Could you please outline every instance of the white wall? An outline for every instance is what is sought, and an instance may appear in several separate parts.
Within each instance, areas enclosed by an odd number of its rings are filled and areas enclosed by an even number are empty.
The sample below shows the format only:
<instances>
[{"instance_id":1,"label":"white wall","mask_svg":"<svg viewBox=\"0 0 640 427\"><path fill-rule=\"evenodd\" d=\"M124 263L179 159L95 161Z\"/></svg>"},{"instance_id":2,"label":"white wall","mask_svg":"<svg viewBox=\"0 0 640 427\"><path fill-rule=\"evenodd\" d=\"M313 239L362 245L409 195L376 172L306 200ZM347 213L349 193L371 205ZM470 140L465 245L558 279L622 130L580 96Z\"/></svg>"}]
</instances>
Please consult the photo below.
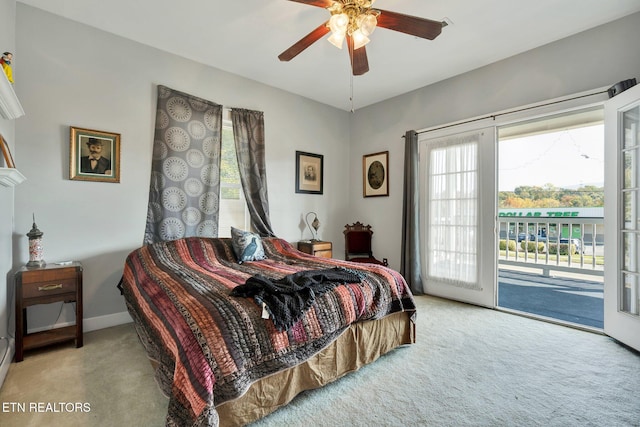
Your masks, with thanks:
<instances>
[{"instance_id":1,"label":"white wall","mask_svg":"<svg viewBox=\"0 0 640 427\"><path fill-rule=\"evenodd\" d=\"M46 261L80 260L84 267L84 317L95 327L118 320L109 316L126 311L123 299L115 287L121 275L126 255L141 244L145 227L156 102L156 85L160 84L228 106L264 111L265 119L267 170L272 225L277 235L291 242L310 237L308 233L302 234L300 223L303 212L316 211L322 223L321 236L336 243L338 253L342 252L342 235L348 196L344 189L348 174L349 113L339 110L82 25L22 4L17 5L17 38L20 68L16 83L26 115L16 126L17 157L27 181L18 187L15 198L16 234L14 241L14 267L28 261L27 239L23 236L31 227L31 214L35 213L38 226L43 232L44 257ZM121 133L121 180L120 184L69 180L69 126ZM295 153L296 149L325 155L324 195L295 194ZM60 306L53 305L30 308L29 326L35 328L54 324ZM59 322L71 321L73 311L68 307Z\"/></svg>"},{"instance_id":2,"label":"white wall","mask_svg":"<svg viewBox=\"0 0 640 427\"><path fill-rule=\"evenodd\" d=\"M348 220L359 219L372 225L374 230L374 253L379 257L388 257L391 267L400 268L404 142L402 137L407 130L417 130L549 99L611 85L622 80L635 77L640 80L640 59L637 43L640 38L640 13L599 27L441 82L357 111L352 122L350 193L351 202ZM388 150L390 157L390 196L364 199L362 195L361 159L363 155Z\"/></svg>"}]
</instances>

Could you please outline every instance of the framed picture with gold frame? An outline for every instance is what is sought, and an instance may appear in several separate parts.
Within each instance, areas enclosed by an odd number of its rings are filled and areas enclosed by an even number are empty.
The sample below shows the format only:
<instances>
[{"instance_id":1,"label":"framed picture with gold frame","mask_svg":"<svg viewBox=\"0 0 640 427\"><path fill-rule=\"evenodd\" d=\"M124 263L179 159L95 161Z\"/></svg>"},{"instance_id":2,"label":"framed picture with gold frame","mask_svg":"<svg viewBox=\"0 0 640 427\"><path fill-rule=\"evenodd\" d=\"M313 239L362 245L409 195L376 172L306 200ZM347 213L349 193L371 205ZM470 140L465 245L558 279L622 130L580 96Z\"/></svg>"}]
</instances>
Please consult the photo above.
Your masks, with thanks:
<instances>
[{"instance_id":1,"label":"framed picture with gold frame","mask_svg":"<svg viewBox=\"0 0 640 427\"><path fill-rule=\"evenodd\" d=\"M366 155L363 156L363 197L389 196L389 175L388 170L389 152L385 151Z\"/></svg>"},{"instance_id":2,"label":"framed picture with gold frame","mask_svg":"<svg viewBox=\"0 0 640 427\"><path fill-rule=\"evenodd\" d=\"M78 180L120 183L120 134L89 129L85 129L71 126L70 129L70 180Z\"/></svg>"},{"instance_id":3,"label":"framed picture with gold frame","mask_svg":"<svg viewBox=\"0 0 640 427\"><path fill-rule=\"evenodd\" d=\"M4 159L4 161L5 167L10 168L15 168L15 163L14 161L7 142L1 134L0 135L0 150Z\"/></svg>"}]
</instances>

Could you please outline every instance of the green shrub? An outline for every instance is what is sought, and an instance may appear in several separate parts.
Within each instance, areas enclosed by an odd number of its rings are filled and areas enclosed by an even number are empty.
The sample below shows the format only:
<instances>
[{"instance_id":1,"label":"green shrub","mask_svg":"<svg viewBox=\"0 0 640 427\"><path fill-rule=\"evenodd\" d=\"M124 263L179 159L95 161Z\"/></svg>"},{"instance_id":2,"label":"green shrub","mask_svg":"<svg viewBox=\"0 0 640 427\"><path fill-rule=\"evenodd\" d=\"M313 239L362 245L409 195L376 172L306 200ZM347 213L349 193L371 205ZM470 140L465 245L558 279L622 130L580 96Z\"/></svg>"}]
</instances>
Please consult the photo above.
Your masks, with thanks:
<instances>
[{"instance_id":1,"label":"green shrub","mask_svg":"<svg viewBox=\"0 0 640 427\"><path fill-rule=\"evenodd\" d=\"M559 246L559 254L562 255L568 255L569 245L566 243L561 243ZM558 254L558 244L556 243L550 243L548 248L549 254L556 255ZM571 254L573 254L577 253L576 245L572 244L571 245Z\"/></svg>"},{"instance_id":2,"label":"green shrub","mask_svg":"<svg viewBox=\"0 0 640 427\"><path fill-rule=\"evenodd\" d=\"M508 245L509 251L515 251L516 249L516 241L514 240L509 240L508 243L509 241ZM507 240L503 239L502 238L499 242L499 249L502 250L506 250L507 246Z\"/></svg>"},{"instance_id":3,"label":"green shrub","mask_svg":"<svg viewBox=\"0 0 640 427\"><path fill-rule=\"evenodd\" d=\"M538 252L539 253L544 253L545 251L545 245L542 241L537 243L534 241L530 241L526 240L528 241L522 241L520 244L523 251L526 250L527 252L532 253ZM526 245L526 249L525 250L525 245Z\"/></svg>"}]
</instances>

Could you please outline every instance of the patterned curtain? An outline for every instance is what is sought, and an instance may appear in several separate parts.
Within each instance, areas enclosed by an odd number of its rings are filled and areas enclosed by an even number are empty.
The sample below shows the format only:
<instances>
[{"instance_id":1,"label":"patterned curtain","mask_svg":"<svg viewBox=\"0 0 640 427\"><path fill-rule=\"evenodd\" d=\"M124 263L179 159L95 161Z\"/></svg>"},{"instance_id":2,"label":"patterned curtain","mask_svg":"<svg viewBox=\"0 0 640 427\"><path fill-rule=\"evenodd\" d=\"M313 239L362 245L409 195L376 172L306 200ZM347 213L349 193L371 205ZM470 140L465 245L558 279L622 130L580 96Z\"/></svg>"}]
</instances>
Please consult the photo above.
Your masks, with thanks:
<instances>
[{"instance_id":1,"label":"patterned curtain","mask_svg":"<svg viewBox=\"0 0 640 427\"><path fill-rule=\"evenodd\" d=\"M145 244L178 239L191 236L217 237L218 229L222 116L222 106L203 99L162 86L158 86L158 96L147 221L144 239Z\"/></svg>"},{"instance_id":2,"label":"patterned curtain","mask_svg":"<svg viewBox=\"0 0 640 427\"><path fill-rule=\"evenodd\" d=\"M267 190L265 154L264 123L263 112L240 109L232 109L231 114L238 164L242 186L250 215L253 229L261 236L274 236L269 217L269 211Z\"/></svg>"}]
</instances>

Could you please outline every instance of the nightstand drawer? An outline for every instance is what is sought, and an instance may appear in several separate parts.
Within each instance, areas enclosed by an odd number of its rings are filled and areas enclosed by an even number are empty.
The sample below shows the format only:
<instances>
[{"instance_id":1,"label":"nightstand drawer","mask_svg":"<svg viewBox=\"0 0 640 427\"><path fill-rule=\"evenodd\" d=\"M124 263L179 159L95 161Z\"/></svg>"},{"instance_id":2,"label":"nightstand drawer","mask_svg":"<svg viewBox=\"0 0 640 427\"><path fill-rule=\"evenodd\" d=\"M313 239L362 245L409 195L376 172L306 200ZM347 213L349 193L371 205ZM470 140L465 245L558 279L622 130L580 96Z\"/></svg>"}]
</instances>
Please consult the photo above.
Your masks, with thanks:
<instances>
[{"instance_id":1,"label":"nightstand drawer","mask_svg":"<svg viewBox=\"0 0 640 427\"><path fill-rule=\"evenodd\" d=\"M314 253L315 256L326 258L331 258L332 256L332 250L330 249L328 250L316 250Z\"/></svg>"},{"instance_id":2,"label":"nightstand drawer","mask_svg":"<svg viewBox=\"0 0 640 427\"><path fill-rule=\"evenodd\" d=\"M77 288L77 281L75 276L72 278L65 278L46 282L28 283L22 283L22 294L24 299L69 293L75 293Z\"/></svg>"},{"instance_id":3,"label":"nightstand drawer","mask_svg":"<svg viewBox=\"0 0 640 427\"><path fill-rule=\"evenodd\" d=\"M303 252L319 257L330 258L332 257L332 242L328 241L298 241L298 249Z\"/></svg>"},{"instance_id":4,"label":"nightstand drawer","mask_svg":"<svg viewBox=\"0 0 640 427\"><path fill-rule=\"evenodd\" d=\"M317 256L317 252L327 251L331 251L332 249L332 243L330 242L316 242L318 243L314 243L313 247L314 253L315 251Z\"/></svg>"},{"instance_id":5,"label":"nightstand drawer","mask_svg":"<svg viewBox=\"0 0 640 427\"><path fill-rule=\"evenodd\" d=\"M21 280L23 284L57 281L65 279L75 279L78 275L77 269L74 267L65 267L63 268L56 268L36 270L31 270L23 271Z\"/></svg>"}]
</instances>

